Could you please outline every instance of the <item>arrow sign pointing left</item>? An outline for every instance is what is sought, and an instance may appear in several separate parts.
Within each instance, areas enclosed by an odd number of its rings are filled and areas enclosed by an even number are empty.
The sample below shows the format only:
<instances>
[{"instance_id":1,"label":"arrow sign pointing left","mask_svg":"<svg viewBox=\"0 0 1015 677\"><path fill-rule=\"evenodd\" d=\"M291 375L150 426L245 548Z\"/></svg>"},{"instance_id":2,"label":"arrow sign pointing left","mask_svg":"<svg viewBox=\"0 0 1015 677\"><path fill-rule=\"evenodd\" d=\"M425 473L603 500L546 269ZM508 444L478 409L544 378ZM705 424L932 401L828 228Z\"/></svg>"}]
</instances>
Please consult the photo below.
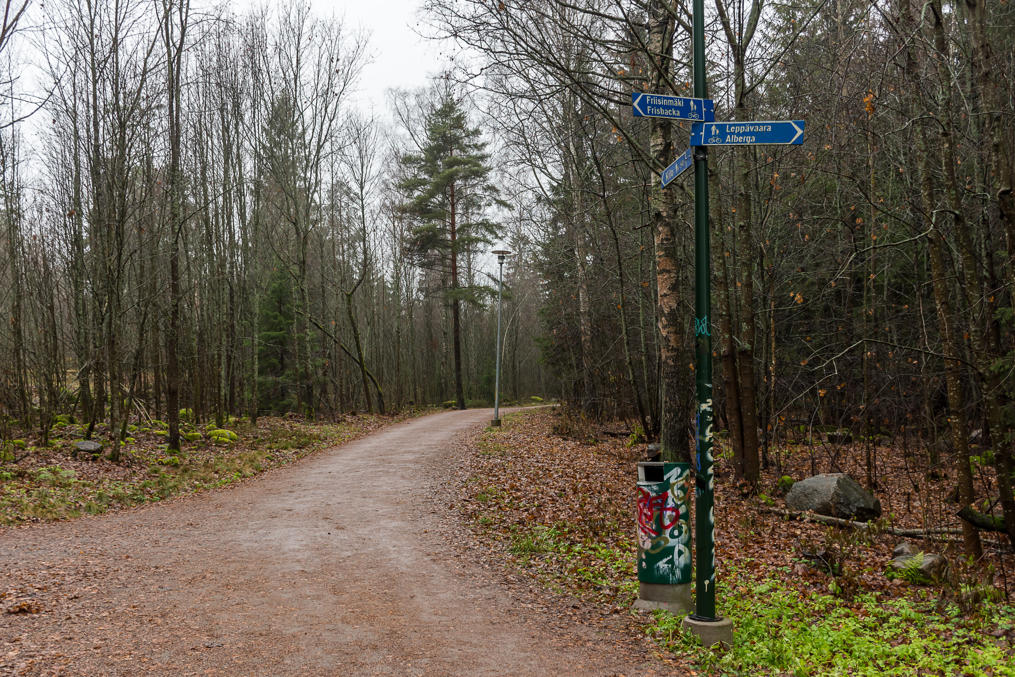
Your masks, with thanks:
<instances>
[{"instance_id":1,"label":"arrow sign pointing left","mask_svg":"<svg viewBox=\"0 0 1015 677\"><path fill-rule=\"evenodd\" d=\"M713 122L692 124L690 144L694 146L733 145L801 145L803 141L805 122L801 120L784 121Z\"/></svg>"},{"instance_id":2,"label":"arrow sign pointing left","mask_svg":"<svg viewBox=\"0 0 1015 677\"><path fill-rule=\"evenodd\" d=\"M714 101L710 99L702 99L661 95L648 93L632 92L632 105L634 117L651 117L700 121L709 122L714 120Z\"/></svg>"},{"instance_id":3,"label":"arrow sign pointing left","mask_svg":"<svg viewBox=\"0 0 1015 677\"><path fill-rule=\"evenodd\" d=\"M676 159L673 163L663 170L661 177L662 187L664 188L688 168L693 164L692 149L689 148Z\"/></svg>"}]
</instances>

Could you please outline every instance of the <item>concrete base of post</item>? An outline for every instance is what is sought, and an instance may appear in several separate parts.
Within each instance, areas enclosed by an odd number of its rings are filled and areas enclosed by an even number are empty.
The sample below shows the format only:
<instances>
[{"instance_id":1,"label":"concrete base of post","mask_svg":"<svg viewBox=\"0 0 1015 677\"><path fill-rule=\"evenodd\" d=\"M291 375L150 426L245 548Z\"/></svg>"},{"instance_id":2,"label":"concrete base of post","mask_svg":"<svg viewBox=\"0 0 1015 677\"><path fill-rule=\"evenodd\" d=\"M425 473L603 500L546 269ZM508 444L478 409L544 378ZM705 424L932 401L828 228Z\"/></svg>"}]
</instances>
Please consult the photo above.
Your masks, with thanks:
<instances>
[{"instance_id":1,"label":"concrete base of post","mask_svg":"<svg viewBox=\"0 0 1015 677\"><path fill-rule=\"evenodd\" d=\"M691 584L655 584L639 582L639 596L633 606L638 610L665 610L675 614L687 613L694 608L691 597Z\"/></svg>"},{"instance_id":2,"label":"concrete base of post","mask_svg":"<svg viewBox=\"0 0 1015 677\"><path fill-rule=\"evenodd\" d=\"M501 425L501 419L497 418L491 420L490 425L493 427L500 427Z\"/></svg>"},{"instance_id":3,"label":"concrete base of post","mask_svg":"<svg viewBox=\"0 0 1015 677\"><path fill-rule=\"evenodd\" d=\"M721 644L731 648L733 641L733 627L732 620L728 618L723 618L712 620L699 619L692 616L686 616L682 622L682 627L699 638L704 646L709 647L715 644Z\"/></svg>"}]
</instances>

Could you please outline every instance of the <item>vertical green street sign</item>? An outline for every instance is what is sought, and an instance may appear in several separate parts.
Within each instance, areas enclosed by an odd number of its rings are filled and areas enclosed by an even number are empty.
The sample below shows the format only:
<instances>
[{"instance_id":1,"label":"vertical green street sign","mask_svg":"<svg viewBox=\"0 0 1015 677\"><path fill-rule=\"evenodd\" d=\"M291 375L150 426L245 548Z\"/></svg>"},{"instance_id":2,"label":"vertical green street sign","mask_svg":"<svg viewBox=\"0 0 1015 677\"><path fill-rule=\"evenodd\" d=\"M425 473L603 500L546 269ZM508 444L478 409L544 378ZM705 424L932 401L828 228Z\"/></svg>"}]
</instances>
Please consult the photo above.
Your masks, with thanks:
<instances>
[{"instance_id":1,"label":"vertical green street sign","mask_svg":"<svg viewBox=\"0 0 1015 677\"><path fill-rule=\"evenodd\" d=\"M713 120L693 124L690 141L691 148L662 172L660 185L664 188L689 166L688 156L692 154L695 173L695 314L696 428L695 527L695 613L685 618L684 623L708 645L714 641L732 643L732 622L716 615L716 577L714 531L713 406L710 278L711 274L708 178L708 145L798 145L803 143L804 120L717 122ZM708 98L705 69L704 20L704 0L692 0L693 83L693 101L708 102L708 111L714 116L714 105ZM679 117L663 105L673 98L654 94L648 101L646 110L639 110L638 105L646 95L634 92L632 99L636 116ZM640 564L649 562L640 552Z\"/></svg>"},{"instance_id":2,"label":"vertical green street sign","mask_svg":"<svg viewBox=\"0 0 1015 677\"><path fill-rule=\"evenodd\" d=\"M712 351L710 331L710 252L708 174L708 151L706 146L697 146L693 148L695 179L695 326L697 419L696 432L696 463L697 467L695 513L695 620L716 621L715 581L714 513L712 439L713 414L712 395ZM693 0L693 93L696 98L707 99L707 92L705 73L704 26L704 0Z\"/></svg>"},{"instance_id":3,"label":"vertical green street sign","mask_svg":"<svg viewBox=\"0 0 1015 677\"><path fill-rule=\"evenodd\" d=\"M711 317L710 308L710 247L708 179L708 148L713 138L704 139L705 132L700 130L698 143L692 133L691 148L661 173L661 184L663 189L693 162L695 177L695 311L696 433L695 522L695 613L689 616L699 629L704 625L730 625L716 616L715 591L716 584L714 534L714 481L712 447L713 430ZM704 26L704 0L693 0L693 99L680 100L708 102L707 111L714 119L714 104L708 99L705 75ZM665 584L675 585L682 578L677 573L655 576L652 572L654 563L654 543L639 547L639 582L646 585ZM670 110L638 110L638 104L646 94L632 93L635 116L676 117ZM663 493L662 485L655 491L640 482L639 489L645 501L660 500L655 493ZM645 527L642 523L643 503L639 500L639 539L644 535ZM658 103L655 99L665 102L677 98L653 95L650 104ZM717 127L728 123L704 122L699 124ZM797 134L789 143L794 143L802 133L802 122Z\"/></svg>"}]
</instances>

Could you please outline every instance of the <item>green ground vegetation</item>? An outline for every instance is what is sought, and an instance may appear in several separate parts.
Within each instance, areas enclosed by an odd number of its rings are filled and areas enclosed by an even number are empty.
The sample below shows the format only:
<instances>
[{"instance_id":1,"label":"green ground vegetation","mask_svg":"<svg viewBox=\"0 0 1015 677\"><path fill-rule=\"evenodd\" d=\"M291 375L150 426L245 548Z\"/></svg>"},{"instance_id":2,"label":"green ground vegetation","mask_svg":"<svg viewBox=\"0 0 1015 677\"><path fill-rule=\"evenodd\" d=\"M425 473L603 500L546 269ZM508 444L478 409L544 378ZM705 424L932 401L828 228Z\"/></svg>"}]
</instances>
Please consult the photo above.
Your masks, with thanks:
<instances>
[{"instance_id":1,"label":"green ground vegetation","mask_svg":"<svg viewBox=\"0 0 1015 677\"><path fill-rule=\"evenodd\" d=\"M158 501L180 494L225 486L368 433L394 419L371 415L349 416L334 424L262 417L256 426L243 418L232 418L222 427L213 424L201 426L184 421L182 437L185 441L180 453L170 453L165 444L166 425L156 420L144 426L134 426L123 447L120 462L114 463L101 455L94 458L76 452L73 444L82 438L85 426L63 419L50 430L50 443L43 447L22 444L16 456L12 453L0 463L0 525L66 519Z\"/></svg>"},{"instance_id":2,"label":"green ground vegetation","mask_svg":"<svg viewBox=\"0 0 1015 677\"><path fill-rule=\"evenodd\" d=\"M719 675L791 675L795 677L910 675L952 675L987 676L1015 675L1015 660L1009 635L1015 630L1015 607L995 599L980 599L973 607L964 609L959 602L943 602L935 589L925 588L918 595L902 597L875 593L861 593L848 600L831 594L807 593L786 583L780 573L789 576L789 571L760 573L733 564L719 578L718 603L724 615L734 620L735 644L728 649L702 647L694 637L680 630L681 617L658 611L647 631L670 651L692 656L703 670Z\"/></svg>"},{"instance_id":3,"label":"green ground vegetation","mask_svg":"<svg viewBox=\"0 0 1015 677\"><path fill-rule=\"evenodd\" d=\"M681 630L682 617L660 611L647 618L631 610L631 620L672 656L706 674L736 676L770 675L795 677L909 675L1015 677L1015 608L997 587L982 583L973 569L956 565L947 584L919 586L901 573L900 585L866 586L866 582L886 580L882 562L864 556L870 535L831 529L826 543L852 554L852 563L834 572L823 572L804 583L798 570L753 558L742 544L726 548L718 581L718 609L735 624L734 647L702 647L697 638ZM464 515L472 521L481 539L501 544L514 565L540 581L549 591L582 597L588 604L630 610L637 594L636 555L630 485L604 478L618 462L610 448L548 440L544 429L520 414L504 418L504 427L487 429L475 443L475 468L462 488L472 496ZM598 515L576 501L588 499L590 491L599 497ZM546 519L545 515L583 515L582 520ZM620 474L634 478L633 466ZM764 537L746 532L747 541ZM556 479L552 468L564 468ZM528 485L543 482L536 491ZM801 558L796 566L810 566Z\"/></svg>"}]
</instances>

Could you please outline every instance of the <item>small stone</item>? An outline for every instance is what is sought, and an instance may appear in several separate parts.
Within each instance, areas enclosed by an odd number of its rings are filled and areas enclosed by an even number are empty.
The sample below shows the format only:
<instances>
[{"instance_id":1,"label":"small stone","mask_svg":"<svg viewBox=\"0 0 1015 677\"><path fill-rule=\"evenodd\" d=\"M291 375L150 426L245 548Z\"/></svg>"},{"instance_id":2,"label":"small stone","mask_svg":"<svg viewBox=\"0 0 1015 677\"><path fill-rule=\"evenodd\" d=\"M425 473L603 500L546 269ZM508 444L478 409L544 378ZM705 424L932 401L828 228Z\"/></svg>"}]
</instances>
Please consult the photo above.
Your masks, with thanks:
<instances>
[{"instance_id":1,"label":"small stone","mask_svg":"<svg viewBox=\"0 0 1015 677\"><path fill-rule=\"evenodd\" d=\"M888 574L895 578L902 579L915 584L934 584L942 582L947 577L948 563L946 558L936 553L917 551L908 555L908 551L916 550L914 546L905 542L896 547L897 552L904 550L888 563ZM908 545L908 549L901 547Z\"/></svg>"},{"instance_id":2,"label":"small stone","mask_svg":"<svg viewBox=\"0 0 1015 677\"><path fill-rule=\"evenodd\" d=\"M77 452L80 452L94 456L98 456L102 450L102 445L92 440L82 440L74 443L74 446Z\"/></svg>"},{"instance_id":3,"label":"small stone","mask_svg":"<svg viewBox=\"0 0 1015 677\"><path fill-rule=\"evenodd\" d=\"M898 558L904 556L914 556L921 551L909 541L901 541L893 550L893 558Z\"/></svg>"}]
</instances>

